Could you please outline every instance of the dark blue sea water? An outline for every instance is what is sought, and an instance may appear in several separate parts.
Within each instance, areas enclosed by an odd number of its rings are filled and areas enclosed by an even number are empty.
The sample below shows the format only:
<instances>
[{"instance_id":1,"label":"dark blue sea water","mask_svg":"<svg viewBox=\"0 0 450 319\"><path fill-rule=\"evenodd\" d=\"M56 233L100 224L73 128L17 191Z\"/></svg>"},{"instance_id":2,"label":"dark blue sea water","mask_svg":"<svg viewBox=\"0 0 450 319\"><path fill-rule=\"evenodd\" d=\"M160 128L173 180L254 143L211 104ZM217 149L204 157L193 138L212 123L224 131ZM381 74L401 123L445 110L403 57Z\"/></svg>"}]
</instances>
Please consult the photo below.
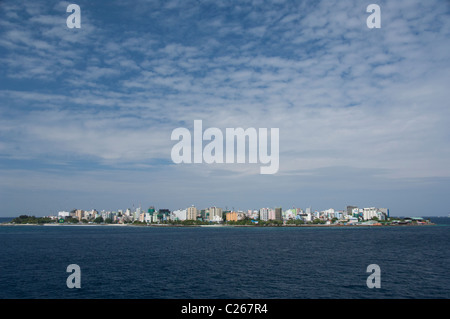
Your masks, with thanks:
<instances>
[{"instance_id":1,"label":"dark blue sea water","mask_svg":"<svg viewBox=\"0 0 450 319\"><path fill-rule=\"evenodd\" d=\"M341 299L354 298L450 298L450 219L442 218L437 226L423 226L322 228L266 228L206 227L180 228L88 226L0 226L0 298L63 298L190 299L243 298L258 299L277 298L292 299L323 298ZM81 289L69 289L66 285L67 274L66 269L69 264L78 264L81 269ZM371 264L378 264L381 270L381 288L368 289L366 267Z\"/></svg>"}]
</instances>

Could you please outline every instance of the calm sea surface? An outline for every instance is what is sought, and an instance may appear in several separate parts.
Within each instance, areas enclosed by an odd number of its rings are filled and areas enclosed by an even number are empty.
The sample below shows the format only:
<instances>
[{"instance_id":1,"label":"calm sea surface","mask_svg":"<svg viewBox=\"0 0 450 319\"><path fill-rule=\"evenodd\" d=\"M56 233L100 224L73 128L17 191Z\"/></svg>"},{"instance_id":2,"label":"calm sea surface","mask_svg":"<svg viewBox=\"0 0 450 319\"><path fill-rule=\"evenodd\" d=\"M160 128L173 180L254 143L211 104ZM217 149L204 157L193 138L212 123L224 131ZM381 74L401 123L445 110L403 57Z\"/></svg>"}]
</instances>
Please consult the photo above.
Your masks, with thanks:
<instances>
[{"instance_id":1,"label":"calm sea surface","mask_svg":"<svg viewBox=\"0 0 450 319\"><path fill-rule=\"evenodd\" d=\"M214 227L177 228L85 226L0 226L0 298L76 298L176 299L281 298L289 299L322 298L450 298L450 218L437 218L437 226L399 227L295 228L258 228ZM78 264L81 269L81 289L69 289L66 285L67 274L66 269L69 264ZM366 267L371 264L378 264L381 270L381 288L368 289Z\"/></svg>"}]
</instances>

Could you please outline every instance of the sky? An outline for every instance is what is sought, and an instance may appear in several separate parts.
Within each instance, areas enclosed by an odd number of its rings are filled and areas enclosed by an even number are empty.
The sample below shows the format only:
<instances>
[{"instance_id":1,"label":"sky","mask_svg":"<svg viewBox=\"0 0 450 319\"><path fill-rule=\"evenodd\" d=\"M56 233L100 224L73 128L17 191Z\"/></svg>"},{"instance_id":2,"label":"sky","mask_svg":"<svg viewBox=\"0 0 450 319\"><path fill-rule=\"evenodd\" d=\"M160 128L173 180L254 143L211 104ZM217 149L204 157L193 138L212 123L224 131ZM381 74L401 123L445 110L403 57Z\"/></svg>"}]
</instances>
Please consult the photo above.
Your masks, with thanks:
<instances>
[{"instance_id":1,"label":"sky","mask_svg":"<svg viewBox=\"0 0 450 319\"><path fill-rule=\"evenodd\" d=\"M267 207L329 209L344 210L347 205L388 208L393 216L447 216L450 211L450 2L441 0L356 1L229 1L211 0L133 1L133 5L126 1L23 1L1 0L0 5L0 216L36 215L56 215L58 211L77 209L113 210L152 206L174 210L194 205L200 209L212 206L243 210ZM175 164L170 153L176 141L171 140L171 132L180 126L193 131L194 120L202 120L203 128L279 128L279 171L275 174L260 174L260 163L226 164ZM71 2L80 6L81 28L68 28L66 21L71 13L65 11ZM368 4L379 4L381 28L367 28Z\"/></svg>"}]
</instances>

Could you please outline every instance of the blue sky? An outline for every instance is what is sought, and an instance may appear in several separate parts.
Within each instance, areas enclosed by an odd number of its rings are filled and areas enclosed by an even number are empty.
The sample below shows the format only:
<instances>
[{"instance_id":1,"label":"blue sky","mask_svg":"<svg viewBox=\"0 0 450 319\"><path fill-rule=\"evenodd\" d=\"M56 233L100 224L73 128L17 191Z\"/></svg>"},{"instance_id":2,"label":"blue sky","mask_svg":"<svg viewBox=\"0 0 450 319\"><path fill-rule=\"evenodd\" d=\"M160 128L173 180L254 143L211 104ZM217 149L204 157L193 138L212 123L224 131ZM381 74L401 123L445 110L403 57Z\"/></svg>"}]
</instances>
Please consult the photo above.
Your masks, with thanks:
<instances>
[{"instance_id":1,"label":"blue sky","mask_svg":"<svg viewBox=\"0 0 450 319\"><path fill-rule=\"evenodd\" d=\"M193 204L200 208L211 206L246 209L277 206L345 209L346 205L388 207L393 215L447 215L450 211L450 91L450 3L445 1L148 1L73 1L81 7L81 29L68 29L66 23L68 1L13 1L0 2L0 216L15 216L21 214L47 215L74 208L117 210L135 206L179 209ZM206 164L176 165L171 160L171 130L181 126L191 129L195 119L202 119L204 127L280 128L280 164L278 174L259 175L259 164ZM366 7L373 2L381 7L381 29L368 29Z\"/></svg>"}]
</instances>

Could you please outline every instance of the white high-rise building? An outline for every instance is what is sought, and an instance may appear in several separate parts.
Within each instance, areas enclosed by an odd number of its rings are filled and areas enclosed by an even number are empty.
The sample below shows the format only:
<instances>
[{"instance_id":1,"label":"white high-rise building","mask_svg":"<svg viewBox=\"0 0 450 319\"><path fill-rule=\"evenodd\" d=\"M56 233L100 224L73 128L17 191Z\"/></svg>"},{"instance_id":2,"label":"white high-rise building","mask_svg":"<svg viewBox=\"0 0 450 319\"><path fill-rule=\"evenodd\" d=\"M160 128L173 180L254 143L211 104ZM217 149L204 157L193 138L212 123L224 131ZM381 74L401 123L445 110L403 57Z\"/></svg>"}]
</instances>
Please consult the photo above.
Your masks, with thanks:
<instances>
[{"instance_id":1,"label":"white high-rise building","mask_svg":"<svg viewBox=\"0 0 450 319\"><path fill-rule=\"evenodd\" d=\"M332 208L325 210L321 212L324 217L329 218L330 218L330 219L335 217L335 210Z\"/></svg>"},{"instance_id":2,"label":"white high-rise building","mask_svg":"<svg viewBox=\"0 0 450 319\"><path fill-rule=\"evenodd\" d=\"M222 209L214 206L209 208L209 220L212 221L221 221L222 219Z\"/></svg>"},{"instance_id":3,"label":"white high-rise building","mask_svg":"<svg viewBox=\"0 0 450 319\"><path fill-rule=\"evenodd\" d=\"M377 209L374 207L370 207L368 208L364 208L363 211L363 219L365 220L369 220L373 218L374 217L378 217L377 214Z\"/></svg>"},{"instance_id":4,"label":"white high-rise building","mask_svg":"<svg viewBox=\"0 0 450 319\"><path fill-rule=\"evenodd\" d=\"M380 208L370 207L368 208L364 208L363 211L363 219L365 220L369 220L375 217L379 219L380 220L385 220L387 217L387 213L388 209L384 208Z\"/></svg>"},{"instance_id":5,"label":"white high-rise building","mask_svg":"<svg viewBox=\"0 0 450 319\"><path fill-rule=\"evenodd\" d=\"M58 217L63 218L69 217L70 213L71 212L63 211L59 211L58 213Z\"/></svg>"},{"instance_id":6,"label":"white high-rise building","mask_svg":"<svg viewBox=\"0 0 450 319\"><path fill-rule=\"evenodd\" d=\"M179 220L182 221L187 219L187 210L185 209L183 210L176 210L172 212L173 217L175 220Z\"/></svg>"},{"instance_id":7,"label":"white high-rise building","mask_svg":"<svg viewBox=\"0 0 450 319\"><path fill-rule=\"evenodd\" d=\"M259 211L260 217L259 215L260 220L267 221L269 220L269 213L270 209L268 208L261 208Z\"/></svg>"}]
</instances>

